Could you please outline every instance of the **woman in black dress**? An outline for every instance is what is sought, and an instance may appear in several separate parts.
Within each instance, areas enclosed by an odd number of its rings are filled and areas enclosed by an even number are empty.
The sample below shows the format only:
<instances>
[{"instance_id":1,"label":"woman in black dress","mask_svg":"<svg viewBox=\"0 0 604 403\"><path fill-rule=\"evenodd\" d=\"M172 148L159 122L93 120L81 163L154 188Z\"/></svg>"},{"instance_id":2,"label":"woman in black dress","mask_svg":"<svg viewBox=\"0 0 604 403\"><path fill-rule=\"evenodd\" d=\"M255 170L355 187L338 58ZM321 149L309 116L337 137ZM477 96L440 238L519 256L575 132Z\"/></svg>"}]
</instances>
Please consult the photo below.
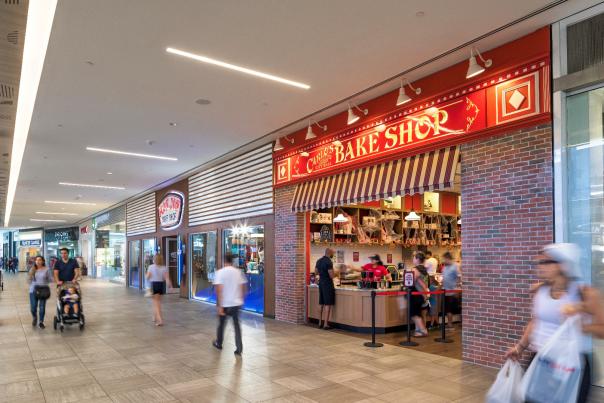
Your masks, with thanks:
<instances>
[{"instance_id":1,"label":"woman in black dress","mask_svg":"<svg viewBox=\"0 0 604 403\"><path fill-rule=\"evenodd\" d=\"M334 256L334 250L330 248L326 248L325 255L318 260L315 267L315 273L319 275L319 303L321 307L321 311L319 323L319 327L329 331L330 328L329 323L332 307L335 303L335 289L333 279L335 275L333 267L332 257ZM325 311L325 321L323 314Z\"/></svg>"}]
</instances>

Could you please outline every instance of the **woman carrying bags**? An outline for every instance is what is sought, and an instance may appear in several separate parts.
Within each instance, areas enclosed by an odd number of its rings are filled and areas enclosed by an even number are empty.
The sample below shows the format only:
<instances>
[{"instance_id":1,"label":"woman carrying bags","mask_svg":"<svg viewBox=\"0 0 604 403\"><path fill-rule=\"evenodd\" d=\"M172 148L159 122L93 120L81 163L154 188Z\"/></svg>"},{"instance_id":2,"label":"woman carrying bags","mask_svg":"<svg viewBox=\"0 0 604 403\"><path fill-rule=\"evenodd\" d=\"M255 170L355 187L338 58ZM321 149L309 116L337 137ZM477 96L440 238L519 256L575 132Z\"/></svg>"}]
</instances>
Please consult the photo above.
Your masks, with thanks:
<instances>
[{"instance_id":1,"label":"woman carrying bags","mask_svg":"<svg viewBox=\"0 0 604 403\"><path fill-rule=\"evenodd\" d=\"M542 281L535 289L535 294L533 300L533 317L527 326L519 342L506 353L506 357L515 360L519 359L523 352L528 349L537 353L544 348L569 316L580 314L581 333L578 342L581 353L581 372L576 402L586 402L591 384L591 370L587 355L589 348L589 339L585 336L604 338L604 308L600 294L595 288L580 285L581 272L579 262L579 248L572 244L559 243L549 245L543 248L537 260L538 275ZM531 396L525 396L529 401ZM530 377L526 383L530 384Z\"/></svg>"},{"instance_id":2,"label":"woman carrying bags","mask_svg":"<svg viewBox=\"0 0 604 403\"><path fill-rule=\"evenodd\" d=\"M45 328L44 322L46 302L50 295L50 284L52 281L52 275L51 270L45 265L45 259L41 256L37 256L35 259L35 263L30 270L28 278L30 283L30 287L29 292L32 317L32 326L38 325L41 329Z\"/></svg>"}]
</instances>

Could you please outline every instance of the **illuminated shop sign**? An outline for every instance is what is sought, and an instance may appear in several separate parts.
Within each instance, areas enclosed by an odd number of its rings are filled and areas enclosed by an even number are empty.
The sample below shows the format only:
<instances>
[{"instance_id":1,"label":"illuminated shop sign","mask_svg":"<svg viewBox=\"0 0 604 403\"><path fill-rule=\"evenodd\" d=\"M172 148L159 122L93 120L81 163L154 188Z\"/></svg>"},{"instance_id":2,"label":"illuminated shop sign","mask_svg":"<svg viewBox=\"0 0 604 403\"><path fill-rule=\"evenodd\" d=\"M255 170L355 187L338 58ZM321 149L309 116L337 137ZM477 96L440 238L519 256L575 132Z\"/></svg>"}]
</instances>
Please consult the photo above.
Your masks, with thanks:
<instances>
[{"instance_id":1,"label":"illuminated shop sign","mask_svg":"<svg viewBox=\"0 0 604 403\"><path fill-rule=\"evenodd\" d=\"M170 191L163 197L157 207L160 227L165 230L171 230L179 227L182 222L184 210L184 205L185 201L184 196L181 192L174 191Z\"/></svg>"},{"instance_id":2,"label":"illuminated shop sign","mask_svg":"<svg viewBox=\"0 0 604 403\"><path fill-rule=\"evenodd\" d=\"M77 227L72 227L70 228L59 229L53 230L46 230L44 236L45 242L65 242L76 241L78 240L79 228Z\"/></svg>"},{"instance_id":3,"label":"illuminated shop sign","mask_svg":"<svg viewBox=\"0 0 604 403\"><path fill-rule=\"evenodd\" d=\"M506 71L464 88L455 89L436 97L428 98L414 104L377 117L359 126L351 127L303 144L299 147L275 156L275 185L281 185L374 164L378 161L399 158L405 153L443 147L485 134L491 135L494 131L527 119L549 113L549 62L545 59Z\"/></svg>"},{"instance_id":4,"label":"illuminated shop sign","mask_svg":"<svg viewBox=\"0 0 604 403\"><path fill-rule=\"evenodd\" d=\"M20 246L25 247L40 247L41 245L41 240L39 239L37 240L21 240L20 242Z\"/></svg>"}]
</instances>

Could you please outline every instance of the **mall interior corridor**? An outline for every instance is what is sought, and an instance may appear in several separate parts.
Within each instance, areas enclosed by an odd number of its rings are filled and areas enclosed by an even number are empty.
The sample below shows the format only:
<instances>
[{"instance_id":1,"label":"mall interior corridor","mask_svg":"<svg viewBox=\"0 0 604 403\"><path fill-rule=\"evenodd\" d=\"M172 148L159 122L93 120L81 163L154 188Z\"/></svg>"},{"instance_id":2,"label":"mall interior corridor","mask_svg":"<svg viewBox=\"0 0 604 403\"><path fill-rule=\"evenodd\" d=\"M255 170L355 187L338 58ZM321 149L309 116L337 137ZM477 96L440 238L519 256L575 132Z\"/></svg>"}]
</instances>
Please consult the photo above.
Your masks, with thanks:
<instances>
[{"instance_id":1,"label":"mall interior corridor","mask_svg":"<svg viewBox=\"0 0 604 403\"><path fill-rule=\"evenodd\" d=\"M215 330L215 308L209 305L192 303L169 294L164 300L165 327L155 327L151 319L151 301L138 292L101 280L84 280L83 285L83 306L88 321L82 333L76 326L66 327L62 334L52 329L54 294L47 303L47 329L32 328L25 274L5 275L5 288L0 297L0 402L161 402L174 401L197 402L399 402L482 402L485 390L490 386L496 371L464 363L462 361L388 345L372 350L364 347L358 338L304 326L281 323L252 314L243 314L244 355L241 359L235 359L232 327L228 327L223 352L216 351L210 344Z\"/></svg>"}]
</instances>

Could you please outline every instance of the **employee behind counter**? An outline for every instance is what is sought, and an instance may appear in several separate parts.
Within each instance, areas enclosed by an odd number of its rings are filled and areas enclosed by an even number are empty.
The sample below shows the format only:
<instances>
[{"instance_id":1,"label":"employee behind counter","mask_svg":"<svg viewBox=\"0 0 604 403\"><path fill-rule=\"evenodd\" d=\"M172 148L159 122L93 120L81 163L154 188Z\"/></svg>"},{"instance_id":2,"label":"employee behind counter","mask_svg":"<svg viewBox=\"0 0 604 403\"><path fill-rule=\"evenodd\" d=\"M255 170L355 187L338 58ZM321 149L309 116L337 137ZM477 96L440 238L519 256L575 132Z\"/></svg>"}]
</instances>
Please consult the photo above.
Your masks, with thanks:
<instances>
[{"instance_id":1,"label":"employee behind counter","mask_svg":"<svg viewBox=\"0 0 604 403\"><path fill-rule=\"evenodd\" d=\"M392 282L392 276L381 260L380 256L376 254L377 255L370 256L370 263L365 264L361 267L349 266L345 266L347 273L354 272L360 272L362 280L367 283L378 283L383 281Z\"/></svg>"}]
</instances>

